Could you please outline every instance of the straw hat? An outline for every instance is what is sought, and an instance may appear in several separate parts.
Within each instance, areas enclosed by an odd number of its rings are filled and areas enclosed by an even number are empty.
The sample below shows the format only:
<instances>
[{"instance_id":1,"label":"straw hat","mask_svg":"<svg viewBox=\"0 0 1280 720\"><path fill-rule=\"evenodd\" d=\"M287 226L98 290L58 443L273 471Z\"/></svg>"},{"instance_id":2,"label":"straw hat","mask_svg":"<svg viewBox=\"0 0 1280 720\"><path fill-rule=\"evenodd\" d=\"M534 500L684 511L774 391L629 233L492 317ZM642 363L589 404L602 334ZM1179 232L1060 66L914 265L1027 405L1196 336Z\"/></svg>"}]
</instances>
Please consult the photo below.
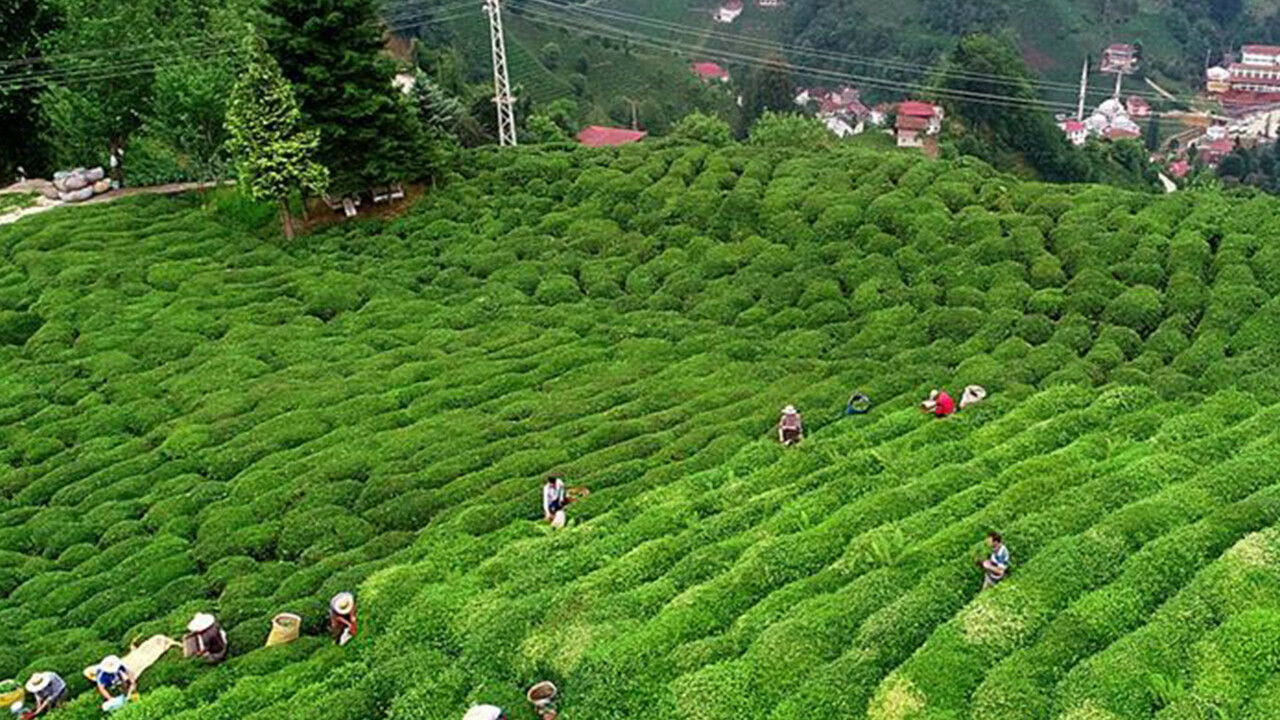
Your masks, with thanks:
<instances>
[{"instance_id":1,"label":"straw hat","mask_svg":"<svg viewBox=\"0 0 1280 720\"><path fill-rule=\"evenodd\" d=\"M787 415L796 414L796 409L793 405L789 405L785 406L782 412Z\"/></svg>"},{"instance_id":2,"label":"straw hat","mask_svg":"<svg viewBox=\"0 0 1280 720\"><path fill-rule=\"evenodd\" d=\"M122 661L117 655L109 655L103 659L99 666L102 671L109 673L114 673L119 671L122 666Z\"/></svg>"},{"instance_id":3,"label":"straw hat","mask_svg":"<svg viewBox=\"0 0 1280 720\"><path fill-rule=\"evenodd\" d=\"M34 693L38 693L46 688L50 683L52 679L51 673L45 672L38 672L31 675L25 687L28 692Z\"/></svg>"},{"instance_id":4,"label":"straw hat","mask_svg":"<svg viewBox=\"0 0 1280 720\"><path fill-rule=\"evenodd\" d=\"M349 614L354 608L354 596L349 592L342 592L334 597L332 603L333 609L340 614Z\"/></svg>"},{"instance_id":5,"label":"straw hat","mask_svg":"<svg viewBox=\"0 0 1280 720\"><path fill-rule=\"evenodd\" d=\"M213 615L206 613L197 613L189 623L187 627L188 631L195 633L204 632L214 625L216 621Z\"/></svg>"}]
</instances>

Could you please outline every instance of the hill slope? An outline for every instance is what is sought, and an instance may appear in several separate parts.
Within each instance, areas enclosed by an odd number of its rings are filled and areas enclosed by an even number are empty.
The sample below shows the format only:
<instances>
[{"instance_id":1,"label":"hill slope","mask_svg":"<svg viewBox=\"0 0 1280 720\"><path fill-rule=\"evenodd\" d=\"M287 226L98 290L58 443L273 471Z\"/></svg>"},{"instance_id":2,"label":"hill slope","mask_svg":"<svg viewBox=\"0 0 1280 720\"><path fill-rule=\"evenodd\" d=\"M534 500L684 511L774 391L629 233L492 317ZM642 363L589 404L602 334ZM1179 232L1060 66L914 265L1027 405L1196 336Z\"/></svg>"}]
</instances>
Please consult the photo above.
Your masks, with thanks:
<instances>
[{"instance_id":1,"label":"hill slope","mask_svg":"<svg viewBox=\"0 0 1280 720\"><path fill-rule=\"evenodd\" d=\"M229 630L234 658L217 669L169 657L143 677L143 700L119 718L458 718L470 702L494 701L529 719L522 688L548 677L562 687L564 718L1029 717L1200 717L1214 706L1232 717L1267 717L1280 700L1271 648L1280 638L1280 473L1274 433L1279 265L1276 201L1019 183L972 162L942 163L848 149L814 154L659 146L612 152L473 152L459 174L399 221L346 226L282 247L253 233L255 211L224 197L205 210L192 199L149 198L41 215L0 231L0 356L6 368L0 386L0 676L55 668L84 691L77 669L143 635L178 632L195 610L214 609ZM592 488L563 533L537 523L539 477L554 470ZM349 587L362 599L363 634L344 649L319 639L327 597ZM1016 566L1008 582L980 596L973 561L991 527L1006 531ZM990 400L943 422L919 415L914 404L931 386L989 388ZM812 436L786 452L768 438L778 407L799 404ZM258 649L276 611L301 612L309 636L287 648ZM877 402L870 416L840 419L845 397L860 388ZM83 695L63 717L98 717L95 700Z\"/></svg>"}]
</instances>

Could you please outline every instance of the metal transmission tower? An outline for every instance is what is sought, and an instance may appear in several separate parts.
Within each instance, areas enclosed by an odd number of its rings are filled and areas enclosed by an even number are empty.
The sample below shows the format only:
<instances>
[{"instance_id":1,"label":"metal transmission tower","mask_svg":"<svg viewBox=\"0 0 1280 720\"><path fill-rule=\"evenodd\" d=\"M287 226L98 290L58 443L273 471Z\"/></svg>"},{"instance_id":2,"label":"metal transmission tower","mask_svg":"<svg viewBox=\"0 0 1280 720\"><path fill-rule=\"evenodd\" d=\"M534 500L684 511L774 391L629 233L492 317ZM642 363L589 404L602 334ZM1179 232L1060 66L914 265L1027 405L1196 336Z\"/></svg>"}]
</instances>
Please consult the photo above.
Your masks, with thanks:
<instances>
[{"instance_id":1,"label":"metal transmission tower","mask_svg":"<svg viewBox=\"0 0 1280 720\"><path fill-rule=\"evenodd\" d=\"M484 9L489 18L491 41L491 51L495 92L494 100L496 106L499 141L500 146L516 146L516 127L513 108L513 102L508 73L503 30L499 0L483 0Z\"/></svg>"}]
</instances>

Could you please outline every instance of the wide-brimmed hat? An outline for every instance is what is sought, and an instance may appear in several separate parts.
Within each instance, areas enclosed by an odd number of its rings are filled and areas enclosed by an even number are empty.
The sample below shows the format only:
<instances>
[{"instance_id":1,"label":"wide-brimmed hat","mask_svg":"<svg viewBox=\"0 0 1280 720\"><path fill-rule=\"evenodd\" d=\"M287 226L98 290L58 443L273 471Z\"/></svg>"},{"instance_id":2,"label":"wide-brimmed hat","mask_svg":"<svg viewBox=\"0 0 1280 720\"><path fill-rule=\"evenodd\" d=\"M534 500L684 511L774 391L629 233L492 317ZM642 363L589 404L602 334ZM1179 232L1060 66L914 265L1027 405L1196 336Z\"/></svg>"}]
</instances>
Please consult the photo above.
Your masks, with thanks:
<instances>
[{"instance_id":1,"label":"wide-brimmed hat","mask_svg":"<svg viewBox=\"0 0 1280 720\"><path fill-rule=\"evenodd\" d=\"M354 596L349 592L343 592L338 594L333 598L332 605L335 611L339 613L346 614L350 613L354 608Z\"/></svg>"},{"instance_id":2,"label":"wide-brimmed hat","mask_svg":"<svg viewBox=\"0 0 1280 720\"><path fill-rule=\"evenodd\" d=\"M793 405L787 405L782 410L783 414L796 414L797 410Z\"/></svg>"},{"instance_id":3,"label":"wide-brimmed hat","mask_svg":"<svg viewBox=\"0 0 1280 720\"><path fill-rule=\"evenodd\" d=\"M25 687L28 692L34 693L38 693L46 688L50 683L52 679L52 674L47 672L36 672L30 676Z\"/></svg>"},{"instance_id":4,"label":"wide-brimmed hat","mask_svg":"<svg viewBox=\"0 0 1280 720\"><path fill-rule=\"evenodd\" d=\"M206 631L215 624L216 620L212 614L204 613L197 613L189 623L187 627L188 631L197 633Z\"/></svg>"},{"instance_id":5,"label":"wide-brimmed hat","mask_svg":"<svg viewBox=\"0 0 1280 720\"><path fill-rule=\"evenodd\" d=\"M103 659L99 666L100 669L108 673L114 673L119 671L123 666L121 659L115 655L109 655Z\"/></svg>"}]
</instances>

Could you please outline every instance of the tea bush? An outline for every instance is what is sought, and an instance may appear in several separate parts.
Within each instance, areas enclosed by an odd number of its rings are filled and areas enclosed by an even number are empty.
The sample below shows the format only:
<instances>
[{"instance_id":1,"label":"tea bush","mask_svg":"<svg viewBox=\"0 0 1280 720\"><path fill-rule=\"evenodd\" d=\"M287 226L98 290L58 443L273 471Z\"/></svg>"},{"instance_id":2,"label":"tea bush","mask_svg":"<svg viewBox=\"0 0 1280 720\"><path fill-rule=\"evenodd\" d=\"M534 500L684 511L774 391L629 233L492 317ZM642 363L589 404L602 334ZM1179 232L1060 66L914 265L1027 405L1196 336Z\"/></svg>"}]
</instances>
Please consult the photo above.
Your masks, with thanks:
<instances>
[{"instance_id":1,"label":"tea bush","mask_svg":"<svg viewBox=\"0 0 1280 720\"><path fill-rule=\"evenodd\" d=\"M657 144L616 150L480 149L400 218L340 225L279 247L262 213L230 195L136 199L39 215L0 230L0 678L55 668L85 692L78 670L145 634L179 634L194 611L216 611L231 637L231 660L214 668L168 656L143 676L143 701L121 711L128 718L458 718L470 703L495 702L530 720L522 691L541 678L560 685L565 718L907 718L1262 717L1279 704L1274 674L1280 471L1275 448L1276 253L1270 242L1274 201L1198 192L1156 197L1103 188L1025 184L971 160L944 162L837 146L817 153L765 145L714 148ZM540 525L539 478L554 471L592 489L559 533ZM343 649L323 638L326 601L341 589L358 592L364 629ZM1010 579L980 594L979 542L990 528L1004 530L1015 559ZM931 388L990 390L987 401L939 422L914 409ZM771 439L778 409L790 402L805 414L806 442L784 450ZM285 647L261 648L275 612L302 613L305 637ZM845 418L845 400L856 390L874 399L870 414ZM61 711L72 720L99 714L90 696Z\"/></svg>"}]
</instances>

